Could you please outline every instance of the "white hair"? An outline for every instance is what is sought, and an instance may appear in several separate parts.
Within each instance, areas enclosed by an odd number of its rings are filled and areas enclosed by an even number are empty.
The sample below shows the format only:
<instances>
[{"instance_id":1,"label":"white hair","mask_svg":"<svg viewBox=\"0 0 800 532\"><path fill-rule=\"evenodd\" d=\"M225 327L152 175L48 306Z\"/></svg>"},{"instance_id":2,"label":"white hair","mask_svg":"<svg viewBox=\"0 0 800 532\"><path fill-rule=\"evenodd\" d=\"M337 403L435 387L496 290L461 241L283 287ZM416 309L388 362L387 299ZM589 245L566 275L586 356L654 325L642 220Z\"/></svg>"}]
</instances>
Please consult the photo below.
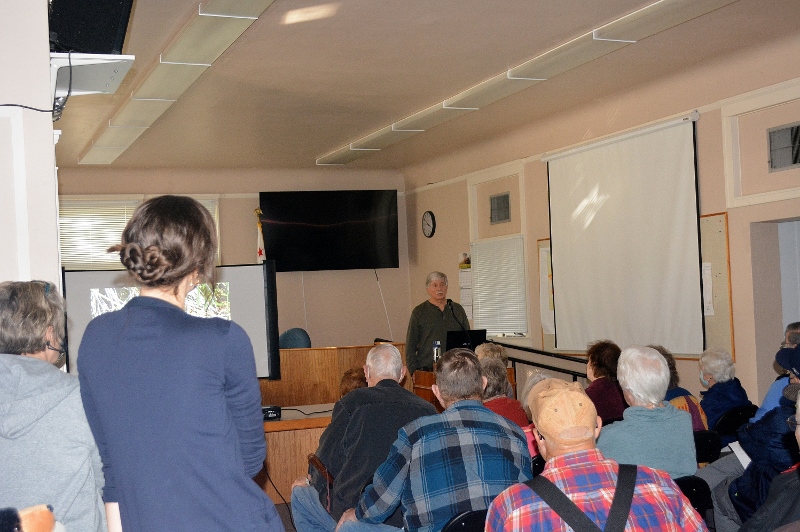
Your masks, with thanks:
<instances>
[{"instance_id":1,"label":"white hair","mask_svg":"<svg viewBox=\"0 0 800 532\"><path fill-rule=\"evenodd\" d=\"M735 368L731 356L725 349L717 347L712 347L707 349L700 355L699 364L701 371L711 375L715 382L719 383L729 381L735 377Z\"/></svg>"},{"instance_id":2,"label":"white hair","mask_svg":"<svg viewBox=\"0 0 800 532\"><path fill-rule=\"evenodd\" d=\"M547 379L554 378L554 376L538 369L533 370L528 370L525 382L521 392L518 396L529 419L532 419L532 415L530 411L528 395L529 396L532 389L537 383Z\"/></svg>"},{"instance_id":3,"label":"white hair","mask_svg":"<svg viewBox=\"0 0 800 532\"><path fill-rule=\"evenodd\" d=\"M401 355L398 349L392 344L381 344L372 348L369 352L366 359L366 365L370 368L370 378L390 378L397 381L400 379L403 365Z\"/></svg>"},{"instance_id":4,"label":"white hair","mask_svg":"<svg viewBox=\"0 0 800 532\"><path fill-rule=\"evenodd\" d=\"M434 271L429 274L426 279L426 288L434 281L439 280L443 280L446 286L448 285L448 281L447 276L443 273L438 271Z\"/></svg>"},{"instance_id":5,"label":"white hair","mask_svg":"<svg viewBox=\"0 0 800 532\"><path fill-rule=\"evenodd\" d=\"M660 405L663 401L670 381L670 372L665 359L659 352L652 348L640 346L631 346L622 351L619 359L617 371L618 380L623 390L627 392L634 401L636 406Z\"/></svg>"}]
</instances>

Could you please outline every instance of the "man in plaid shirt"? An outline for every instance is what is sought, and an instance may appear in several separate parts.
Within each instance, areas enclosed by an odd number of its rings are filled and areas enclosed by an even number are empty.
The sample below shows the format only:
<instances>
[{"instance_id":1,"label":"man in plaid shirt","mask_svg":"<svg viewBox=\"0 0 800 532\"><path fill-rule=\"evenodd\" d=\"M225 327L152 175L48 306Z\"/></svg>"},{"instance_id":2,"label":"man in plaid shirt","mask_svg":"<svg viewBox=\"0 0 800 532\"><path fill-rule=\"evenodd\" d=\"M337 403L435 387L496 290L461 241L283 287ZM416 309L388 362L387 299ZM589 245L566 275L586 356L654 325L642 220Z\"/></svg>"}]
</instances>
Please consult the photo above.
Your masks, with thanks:
<instances>
[{"instance_id":1,"label":"man in plaid shirt","mask_svg":"<svg viewBox=\"0 0 800 532\"><path fill-rule=\"evenodd\" d=\"M541 453L547 462L542 475L558 488L601 529L605 527L617 483L618 463L607 459L595 447L595 442L600 433L601 421L593 404L578 383L567 383L559 379L547 379L537 384L529 394L529 404L535 426L533 432ZM635 488L625 531L705 531L707 527L677 486L665 472L638 465ZM492 502L487 517L486 532L535 530L548 531L568 531L573 530L540 497L524 484L517 484L504 491Z\"/></svg>"},{"instance_id":2,"label":"man in plaid shirt","mask_svg":"<svg viewBox=\"0 0 800 532\"><path fill-rule=\"evenodd\" d=\"M486 509L496 495L511 485L531 478L531 461L525 436L519 426L490 411L481 404L481 394L487 380L482 375L477 357L467 349L453 349L445 353L436 366L436 384L431 388L445 410L442 414L419 418L401 429L387 459L376 471L372 484L365 489L356 508L345 512L339 522L340 531L397 530L382 523L400 504L403 508L405 529L410 531L439 532L453 516L465 511Z\"/></svg>"}]
</instances>

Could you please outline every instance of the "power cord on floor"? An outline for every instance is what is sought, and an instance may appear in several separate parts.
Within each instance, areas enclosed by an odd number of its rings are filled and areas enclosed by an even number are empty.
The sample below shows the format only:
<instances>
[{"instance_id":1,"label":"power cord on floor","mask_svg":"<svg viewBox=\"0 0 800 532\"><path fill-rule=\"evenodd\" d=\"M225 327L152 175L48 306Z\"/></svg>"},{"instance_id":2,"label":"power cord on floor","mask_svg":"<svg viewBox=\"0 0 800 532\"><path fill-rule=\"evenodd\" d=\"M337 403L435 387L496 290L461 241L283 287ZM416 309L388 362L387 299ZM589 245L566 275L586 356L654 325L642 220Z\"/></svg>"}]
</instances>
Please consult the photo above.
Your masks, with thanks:
<instances>
[{"instance_id":1,"label":"power cord on floor","mask_svg":"<svg viewBox=\"0 0 800 532\"><path fill-rule=\"evenodd\" d=\"M289 510L289 515L292 526L296 532L298 530L292 516L290 504L286 500L278 489L274 483L265 467L264 471L265 471L266 476L273 488L283 502Z\"/></svg>"}]
</instances>

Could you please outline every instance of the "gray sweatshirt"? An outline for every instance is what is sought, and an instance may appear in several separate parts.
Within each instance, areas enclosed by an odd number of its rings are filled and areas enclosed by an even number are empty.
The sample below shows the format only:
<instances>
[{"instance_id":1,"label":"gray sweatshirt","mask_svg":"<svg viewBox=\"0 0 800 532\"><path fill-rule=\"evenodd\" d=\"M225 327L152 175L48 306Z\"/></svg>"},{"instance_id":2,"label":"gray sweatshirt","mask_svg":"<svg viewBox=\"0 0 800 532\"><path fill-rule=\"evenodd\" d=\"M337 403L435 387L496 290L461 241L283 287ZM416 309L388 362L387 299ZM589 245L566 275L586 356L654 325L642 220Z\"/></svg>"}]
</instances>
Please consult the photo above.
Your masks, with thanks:
<instances>
[{"instance_id":1,"label":"gray sweatshirt","mask_svg":"<svg viewBox=\"0 0 800 532\"><path fill-rule=\"evenodd\" d=\"M25 356L0 354L0 507L14 507L20 509L39 504L50 504L53 508L56 519L63 524L67 532L105 532L107 528L101 493L104 482L100 457L83 410L77 377L62 372L47 362Z\"/></svg>"}]
</instances>

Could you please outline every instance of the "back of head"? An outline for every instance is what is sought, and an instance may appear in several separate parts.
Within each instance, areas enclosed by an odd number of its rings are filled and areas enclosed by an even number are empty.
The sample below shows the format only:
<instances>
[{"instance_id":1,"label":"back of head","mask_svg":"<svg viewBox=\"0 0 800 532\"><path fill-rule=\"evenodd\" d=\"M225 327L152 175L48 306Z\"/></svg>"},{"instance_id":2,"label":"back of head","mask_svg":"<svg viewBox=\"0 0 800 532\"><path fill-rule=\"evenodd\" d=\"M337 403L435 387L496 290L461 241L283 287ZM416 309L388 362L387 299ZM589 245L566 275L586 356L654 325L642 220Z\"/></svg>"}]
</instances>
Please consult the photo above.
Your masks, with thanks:
<instances>
[{"instance_id":1,"label":"back of head","mask_svg":"<svg viewBox=\"0 0 800 532\"><path fill-rule=\"evenodd\" d=\"M534 386L540 382L547 379L554 378L552 374L536 369L534 370L528 370L525 382L523 388L518 396L529 419L531 419L531 414L529 404L529 400L531 392Z\"/></svg>"},{"instance_id":2,"label":"back of head","mask_svg":"<svg viewBox=\"0 0 800 532\"><path fill-rule=\"evenodd\" d=\"M345 396L350 392L358 388L367 387L367 382L365 377L364 368L353 368L346 370L340 382L340 398Z\"/></svg>"},{"instance_id":3,"label":"back of head","mask_svg":"<svg viewBox=\"0 0 800 532\"><path fill-rule=\"evenodd\" d=\"M665 358L653 348L640 346L632 346L623 350L619 358L618 371L618 377L620 385L630 396L634 401L634 406L646 406L650 405L659 406L663 401L666 393L670 378L669 370Z\"/></svg>"},{"instance_id":4,"label":"back of head","mask_svg":"<svg viewBox=\"0 0 800 532\"><path fill-rule=\"evenodd\" d=\"M725 349L717 347L712 347L707 349L700 355L699 362L700 369L704 373L710 374L717 383L725 382L731 380L735 377L735 367L730 354Z\"/></svg>"},{"instance_id":5,"label":"back of head","mask_svg":"<svg viewBox=\"0 0 800 532\"><path fill-rule=\"evenodd\" d=\"M391 379L397 381L401 379L403 365L401 355L398 349L392 344L381 344L372 348L367 355L366 364L370 371L370 379Z\"/></svg>"},{"instance_id":6,"label":"back of head","mask_svg":"<svg viewBox=\"0 0 800 532\"><path fill-rule=\"evenodd\" d=\"M435 370L436 376L436 384L443 399L448 402L453 402L466 399L481 399L483 390L483 384L480 363L472 351L462 348L457 348L446 351L436 364Z\"/></svg>"},{"instance_id":7,"label":"back of head","mask_svg":"<svg viewBox=\"0 0 800 532\"><path fill-rule=\"evenodd\" d=\"M46 335L48 328L52 327L53 338L59 345L63 344L65 324L64 303L54 284L43 281L17 282L0 282L0 352L8 354L30 354L46 350Z\"/></svg>"},{"instance_id":8,"label":"back of head","mask_svg":"<svg viewBox=\"0 0 800 532\"><path fill-rule=\"evenodd\" d=\"M591 365L595 377L605 377L613 381L617 381L618 361L621 351L619 346L613 342L608 340L601 340L590 345L587 354L587 363Z\"/></svg>"},{"instance_id":9,"label":"back of head","mask_svg":"<svg viewBox=\"0 0 800 532\"><path fill-rule=\"evenodd\" d=\"M502 360L503 363L507 365L508 361L508 355L504 347L492 342L487 342L477 346L475 349L475 353L479 360L482 360L486 358L494 358Z\"/></svg>"},{"instance_id":10,"label":"back of head","mask_svg":"<svg viewBox=\"0 0 800 532\"><path fill-rule=\"evenodd\" d=\"M529 395L528 404L536 430L543 436L550 450L558 449L565 450L594 443L595 431L597 424L597 415L596 408L579 383L575 382L569 383L555 377L541 381L533 387Z\"/></svg>"},{"instance_id":11,"label":"back of head","mask_svg":"<svg viewBox=\"0 0 800 532\"><path fill-rule=\"evenodd\" d=\"M670 374L670 379L668 389L676 388L679 385L680 379L676 366L676 362L671 352L664 347L659 345L649 345L647 346L659 352L664 358L668 366Z\"/></svg>"},{"instance_id":12,"label":"back of head","mask_svg":"<svg viewBox=\"0 0 800 532\"><path fill-rule=\"evenodd\" d=\"M188 275L196 271L206 279L213 279L217 247L216 229L211 214L197 201L188 197L168 195L153 198L141 204L136 210L123 231L121 244L109 248L108 252L119 252L122 264L144 285L150 287L166 287L175 286Z\"/></svg>"},{"instance_id":13,"label":"back of head","mask_svg":"<svg viewBox=\"0 0 800 532\"><path fill-rule=\"evenodd\" d=\"M483 398L488 399L500 396L507 396L511 390L511 385L508 379L507 367L500 359L494 358L479 359L482 373L487 379L487 384L483 392Z\"/></svg>"}]
</instances>

